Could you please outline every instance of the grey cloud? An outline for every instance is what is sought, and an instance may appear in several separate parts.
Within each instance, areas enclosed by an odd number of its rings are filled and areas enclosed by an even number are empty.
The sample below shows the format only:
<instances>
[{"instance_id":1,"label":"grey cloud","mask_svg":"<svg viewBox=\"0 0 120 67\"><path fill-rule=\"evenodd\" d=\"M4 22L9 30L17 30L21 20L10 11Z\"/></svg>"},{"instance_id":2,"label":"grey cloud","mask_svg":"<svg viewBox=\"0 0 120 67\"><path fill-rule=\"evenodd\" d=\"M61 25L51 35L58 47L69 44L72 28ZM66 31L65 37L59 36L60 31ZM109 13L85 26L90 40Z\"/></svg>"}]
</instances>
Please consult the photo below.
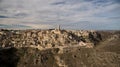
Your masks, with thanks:
<instances>
[{"instance_id":1,"label":"grey cloud","mask_svg":"<svg viewBox=\"0 0 120 67\"><path fill-rule=\"evenodd\" d=\"M120 28L119 24L120 26L120 23L114 23L116 22L108 23L99 23L101 22L98 23L86 21L79 21L81 22L77 22L67 25L63 25L63 28L68 29L76 29L81 30L79 29L90 30L119 30ZM111 24L112 24L112 25L111 26ZM107 26L106 27L106 25L107 25Z\"/></svg>"},{"instance_id":2,"label":"grey cloud","mask_svg":"<svg viewBox=\"0 0 120 67\"><path fill-rule=\"evenodd\" d=\"M0 4L2 1L4 0L0 0Z\"/></svg>"},{"instance_id":3,"label":"grey cloud","mask_svg":"<svg viewBox=\"0 0 120 67\"><path fill-rule=\"evenodd\" d=\"M53 5L63 5L67 3L64 1L60 2L57 2L51 4Z\"/></svg>"},{"instance_id":4,"label":"grey cloud","mask_svg":"<svg viewBox=\"0 0 120 67\"><path fill-rule=\"evenodd\" d=\"M116 16L114 17L108 17L108 19L112 19L119 20L120 18L120 16Z\"/></svg>"},{"instance_id":5,"label":"grey cloud","mask_svg":"<svg viewBox=\"0 0 120 67\"><path fill-rule=\"evenodd\" d=\"M0 15L0 18L10 18L8 16L4 16Z\"/></svg>"},{"instance_id":6,"label":"grey cloud","mask_svg":"<svg viewBox=\"0 0 120 67\"><path fill-rule=\"evenodd\" d=\"M28 15L30 14L22 13L18 13L13 16L16 18L22 18L30 16Z\"/></svg>"},{"instance_id":7,"label":"grey cloud","mask_svg":"<svg viewBox=\"0 0 120 67\"><path fill-rule=\"evenodd\" d=\"M0 24L0 28L32 28L30 26L20 25L11 24L11 25L4 24Z\"/></svg>"},{"instance_id":8,"label":"grey cloud","mask_svg":"<svg viewBox=\"0 0 120 67\"><path fill-rule=\"evenodd\" d=\"M85 2L84 0L63 0L61 1L60 1L52 3L52 5L69 5L78 4L82 2ZM89 0L87 0L86 1L86 3L87 1Z\"/></svg>"},{"instance_id":9,"label":"grey cloud","mask_svg":"<svg viewBox=\"0 0 120 67\"><path fill-rule=\"evenodd\" d=\"M120 0L113 0L114 2L119 3L120 3Z\"/></svg>"}]
</instances>

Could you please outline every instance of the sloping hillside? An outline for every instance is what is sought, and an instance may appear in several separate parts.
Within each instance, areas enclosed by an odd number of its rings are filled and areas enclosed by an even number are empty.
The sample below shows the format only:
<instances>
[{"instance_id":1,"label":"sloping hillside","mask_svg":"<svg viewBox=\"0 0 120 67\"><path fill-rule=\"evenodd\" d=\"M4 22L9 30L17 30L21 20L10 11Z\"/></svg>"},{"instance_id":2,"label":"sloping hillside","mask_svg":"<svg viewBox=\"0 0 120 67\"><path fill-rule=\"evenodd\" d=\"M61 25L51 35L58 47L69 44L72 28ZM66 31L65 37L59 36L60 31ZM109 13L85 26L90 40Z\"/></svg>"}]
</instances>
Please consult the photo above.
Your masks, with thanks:
<instances>
[{"instance_id":1,"label":"sloping hillside","mask_svg":"<svg viewBox=\"0 0 120 67\"><path fill-rule=\"evenodd\" d=\"M1 39L0 44L1 45L0 52L0 67L120 67L120 31L75 31L57 30L42 30L44 31L36 30L25 30L23 31L1 30L0 35ZM36 42L31 44L31 39L34 42ZM45 39L51 39L49 40L48 40ZM55 36L55 37L53 36L54 34ZM44 43L44 40L47 40L45 41ZM92 47L89 46L92 45ZM37 36L37 41L36 39ZM61 40L59 39L62 38ZM55 44L53 45L50 44ZM39 36L38 34L39 32ZM39 39L40 37L40 41ZM36 34L38 35L35 35ZM54 37L51 37L52 36ZM42 37L44 38L41 38ZM51 45L48 45L49 44Z\"/></svg>"}]
</instances>

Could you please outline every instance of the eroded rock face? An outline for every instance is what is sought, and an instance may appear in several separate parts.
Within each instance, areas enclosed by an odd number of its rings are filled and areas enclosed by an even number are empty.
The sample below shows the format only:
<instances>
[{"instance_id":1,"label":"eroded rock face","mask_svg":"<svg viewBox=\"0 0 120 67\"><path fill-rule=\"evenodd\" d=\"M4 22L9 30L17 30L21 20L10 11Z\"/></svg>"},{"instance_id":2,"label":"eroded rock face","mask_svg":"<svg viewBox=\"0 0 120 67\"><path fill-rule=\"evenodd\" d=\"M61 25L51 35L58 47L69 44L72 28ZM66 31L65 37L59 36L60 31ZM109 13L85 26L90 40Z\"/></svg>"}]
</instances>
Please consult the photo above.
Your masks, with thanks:
<instances>
[{"instance_id":1,"label":"eroded rock face","mask_svg":"<svg viewBox=\"0 0 120 67\"><path fill-rule=\"evenodd\" d=\"M60 46L66 46L75 45L79 45L80 42L84 42L86 45L86 47L88 43L94 43L92 44L99 42L101 40L102 40L99 33L98 33L94 31L90 32L92 31L76 31L60 30L0 30L0 47L28 47L32 45L32 46L39 47L39 46L43 48L52 48Z\"/></svg>"}]
</instances>

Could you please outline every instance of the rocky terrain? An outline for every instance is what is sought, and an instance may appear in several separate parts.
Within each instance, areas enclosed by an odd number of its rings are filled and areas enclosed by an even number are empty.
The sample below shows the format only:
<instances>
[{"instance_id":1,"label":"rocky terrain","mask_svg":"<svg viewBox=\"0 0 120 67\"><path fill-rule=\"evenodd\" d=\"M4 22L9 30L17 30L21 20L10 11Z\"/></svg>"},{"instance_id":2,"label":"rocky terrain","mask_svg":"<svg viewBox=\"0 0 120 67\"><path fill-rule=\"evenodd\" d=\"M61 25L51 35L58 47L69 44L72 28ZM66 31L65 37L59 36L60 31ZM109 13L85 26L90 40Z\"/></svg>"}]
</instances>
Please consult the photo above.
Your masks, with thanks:
<instances>
[{"instance_id":1,"label":"rocky terrain","mask_svg":"<svg viewBox=\"0 0 120 67\"><path fill-rule=\"evenodd\" d=\"M120 67L120 31L96 31L90 30L92 31L84 30L62 30L58 29L40 30L12 30L0 29L0 67Z\"/></svg>"}]
</instances>

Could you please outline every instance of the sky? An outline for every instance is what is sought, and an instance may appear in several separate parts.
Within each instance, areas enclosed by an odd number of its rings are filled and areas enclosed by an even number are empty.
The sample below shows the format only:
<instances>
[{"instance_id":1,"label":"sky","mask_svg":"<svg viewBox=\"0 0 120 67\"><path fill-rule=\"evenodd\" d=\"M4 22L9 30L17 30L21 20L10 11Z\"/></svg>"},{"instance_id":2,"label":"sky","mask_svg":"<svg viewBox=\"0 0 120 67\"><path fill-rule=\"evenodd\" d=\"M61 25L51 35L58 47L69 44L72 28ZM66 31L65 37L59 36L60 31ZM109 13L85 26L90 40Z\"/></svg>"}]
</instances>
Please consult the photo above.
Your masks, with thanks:
<instances>
[{"instance_id":1,"label":"sky","mask_svg":"<svg viewBox=\"0 0 120 67\"><path fill-rule=\"evenodd\" d=\"M0 0L0 28L17 29L44 29L55 28L59 25L64 29L76 29L95 30L120 30L120 0Z\"/></svg>"}]
</instances>

